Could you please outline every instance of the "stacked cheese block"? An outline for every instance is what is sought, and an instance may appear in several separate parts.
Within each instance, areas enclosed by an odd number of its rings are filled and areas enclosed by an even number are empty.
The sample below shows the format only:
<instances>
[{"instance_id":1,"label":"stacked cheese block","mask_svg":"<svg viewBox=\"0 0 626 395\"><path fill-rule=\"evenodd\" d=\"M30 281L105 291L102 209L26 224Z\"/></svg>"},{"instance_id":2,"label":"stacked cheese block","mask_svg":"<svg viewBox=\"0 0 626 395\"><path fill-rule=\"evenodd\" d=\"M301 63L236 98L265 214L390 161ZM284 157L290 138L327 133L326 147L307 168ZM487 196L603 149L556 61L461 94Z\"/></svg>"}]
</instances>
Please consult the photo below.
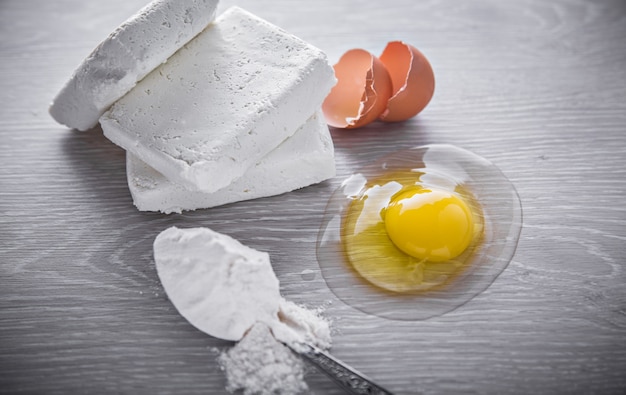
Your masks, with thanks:
<instances>
[{"instance_id":1,"label":"stacked cheese block","mask_svg":"<svg viewBox=\"0 0 626 395\"><path fill-rule=\"evenodd\" d=\"M149 5L115 31L80 66L52 104L50 113L59 122L80 130L90 129L99 121L106 137L127 151L127 176L134 203L140 210L170 212L210 207L243 200L280 194L328 179L335 174L333 147L328 128L320 111L321 104L335 83L334 72L322 51L238 7L230 8L213 21L218 0L157 0Z\"/></svg>"}]
</instances>

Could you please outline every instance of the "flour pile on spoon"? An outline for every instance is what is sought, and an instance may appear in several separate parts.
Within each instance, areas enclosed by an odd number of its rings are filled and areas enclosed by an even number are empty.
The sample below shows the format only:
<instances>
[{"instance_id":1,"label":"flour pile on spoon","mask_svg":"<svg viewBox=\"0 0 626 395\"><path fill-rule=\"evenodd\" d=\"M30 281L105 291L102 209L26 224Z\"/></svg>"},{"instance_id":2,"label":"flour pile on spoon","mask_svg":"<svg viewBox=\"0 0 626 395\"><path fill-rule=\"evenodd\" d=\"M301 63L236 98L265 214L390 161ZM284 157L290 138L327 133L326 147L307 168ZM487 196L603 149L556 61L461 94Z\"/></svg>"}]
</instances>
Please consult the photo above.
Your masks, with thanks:
<instances>
[{"instance_id":1,"label":"flour pile on spoon","mask_svg":"<svg viewBox=\"0 0 626 395\"><path fill-rule=\"evenodd\" d=\"M198 329L212 336L226 340L239 341L232 349L220 356L219 361L227 376L229 390L243 389L245 394L260 393L297 393L306 389L306 384L303 379L303 362L285 346L298 347L298 344L309 343L326 350L331 344L329 323L315 311L307 309L286 300L280 295L279 284L271 265L269 255L243 245L233 238L206 228L180 229L172 226L159 234L154 243L154 255L158 275L169 298L180 314ZM279 385L282 392L276 392Z\"/></svg>"}]
</instances>

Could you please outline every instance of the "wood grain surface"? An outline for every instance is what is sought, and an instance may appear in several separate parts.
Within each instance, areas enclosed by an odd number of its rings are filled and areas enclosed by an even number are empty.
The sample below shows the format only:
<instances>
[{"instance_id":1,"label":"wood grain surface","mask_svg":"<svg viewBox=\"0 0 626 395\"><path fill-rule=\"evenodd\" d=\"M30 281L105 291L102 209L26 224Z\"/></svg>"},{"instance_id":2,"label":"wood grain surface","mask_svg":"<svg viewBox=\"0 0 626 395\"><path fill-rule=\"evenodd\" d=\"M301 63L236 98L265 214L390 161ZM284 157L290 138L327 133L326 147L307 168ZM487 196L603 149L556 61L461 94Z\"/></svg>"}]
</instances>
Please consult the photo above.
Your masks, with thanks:
<instances>
[{"instance_id":1,"label":"wood grain surface","mask_svg":"<svg viewBox=\"0 0 626 395\"><path fill-rule=\"evenodd\" d=\"M421 1L389 0L383 2L222 0L220 10L236 3L323 49L334 63L344 51L358 46L379 54L388 41L401 39L416 46L431 60L437 79L436 95L425 112L402 124L375 124L358 131L333 130L338 177L289 194L176 215L138 212L134 207L126 184L124 152L104 138L99 128L83 134L56 124L47 113L47 105L81 60L114 28L144 4L143 0L78 1L0 0L0 393L21 394L214 394L225 393L225 378L214 359L231 344L195 331L175 310L164 293L153 266L152 241L166 226L206 226L231 235L251 247L270 252L284 297L311 307L322 306L333 327L333 353L397 394L572 394L622 394L626 392L626 30L626 3L622 0ZM423 321L391 321L362 313L338 299L325 283L315 253L317 235L328 197L341 181L359 167L395 150L428 143L450 143L470 150L494 162L516 186L523 205L524 225L516 254L506 269L487 290L453 312ZM306 376L312 394L340 394L340 390L313 369Z\"/></svg>"}]
</instances>

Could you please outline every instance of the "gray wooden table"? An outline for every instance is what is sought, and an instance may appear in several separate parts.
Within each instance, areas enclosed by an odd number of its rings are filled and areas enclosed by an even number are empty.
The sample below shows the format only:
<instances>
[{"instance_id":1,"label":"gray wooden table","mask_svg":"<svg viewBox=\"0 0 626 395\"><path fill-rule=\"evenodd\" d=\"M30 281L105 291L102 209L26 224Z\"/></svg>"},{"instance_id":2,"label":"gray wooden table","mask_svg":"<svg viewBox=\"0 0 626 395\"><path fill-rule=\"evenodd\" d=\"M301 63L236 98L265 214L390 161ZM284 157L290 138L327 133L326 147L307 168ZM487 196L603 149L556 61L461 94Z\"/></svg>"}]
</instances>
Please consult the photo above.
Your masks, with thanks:
<instances>
[{"instance_id":1,"label":"gray wooden table","mask_svg":"<svg viewBox=\"0 0 626 395\"><path fill-rule=\"evenodd\" d=\"M626 389L626 153L626 2L619 0L512 1L388 0L384 2L223 0L220 11L235 3L322 48L334 63L344 51L358 46L379 54L387 41L402 39L421 49L431 60L437 77L436 97L421 115L403 124L375 125L359 131L333 130L338 176L331 180L290 194L177 215L142 213L133 207L126 183L124 152L103 137L100 130L82 134L57 125L47 114L48 103L84 56L109 32L145 3L141 0L77 1L1 0L0 11L0 393L58 394L81 393L224 393L225 380L214 359L229 343L202 335L179 316L166 297L153 267L151 243L166 226L206 226L233 236L245 244L270 253L285 298L311 306L322 306L333 323L333 353L398 394L486 393L493 394L625 393ZM395 150L429 143L450 143L466 148L494 162L516 186L524 208L524 223L518 249L509 266L486 291L453 312L423 321L390 321L363 313L340 301L325 283L315 253L316 239L327 198L353 170ZM315 394L341 393L323 375L311 370L306 379Z\"/></svg>"}]
</instances>

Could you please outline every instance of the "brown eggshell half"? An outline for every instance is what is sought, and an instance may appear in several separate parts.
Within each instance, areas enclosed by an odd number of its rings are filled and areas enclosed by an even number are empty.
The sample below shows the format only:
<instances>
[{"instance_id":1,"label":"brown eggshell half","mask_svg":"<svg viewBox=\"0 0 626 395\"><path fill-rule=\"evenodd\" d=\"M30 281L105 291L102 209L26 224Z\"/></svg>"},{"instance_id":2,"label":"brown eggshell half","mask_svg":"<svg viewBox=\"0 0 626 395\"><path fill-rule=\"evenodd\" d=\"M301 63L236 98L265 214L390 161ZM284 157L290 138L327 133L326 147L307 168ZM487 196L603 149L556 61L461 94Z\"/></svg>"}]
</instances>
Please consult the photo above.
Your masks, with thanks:
<instances>
[{"instance_id":1,"label":"brown eggshell half","mask_svg":"<svg viewBox=\"0 0 626 395\"><path fill-rule=\"evenodd\" d=\"M334 67L337 83L326 98L322 106L322 110L329 125L338 128L358 128L378 119L385 109L392 92L392 86L391 79L384 65L378 58L367 51L360 49L354 49L345 53Z\"/></svg>"},{"instance_id":2,"label":"brown eggshell half","mask_svg":"<svg viewBox=\"0 0 626 395\"><path fill-rule=\"evenodd\" d=\"M380 57L381 61L385 66L391 78L393 89L392 95L388 102L387 108L379 118L384 121L391 122L404 121L416 115L423 110L430 101L434 93L435 83L433 70L427 58L418 50L414 47L401 41L394 41L388 43Z\"/></svg>"}]
</instances>

